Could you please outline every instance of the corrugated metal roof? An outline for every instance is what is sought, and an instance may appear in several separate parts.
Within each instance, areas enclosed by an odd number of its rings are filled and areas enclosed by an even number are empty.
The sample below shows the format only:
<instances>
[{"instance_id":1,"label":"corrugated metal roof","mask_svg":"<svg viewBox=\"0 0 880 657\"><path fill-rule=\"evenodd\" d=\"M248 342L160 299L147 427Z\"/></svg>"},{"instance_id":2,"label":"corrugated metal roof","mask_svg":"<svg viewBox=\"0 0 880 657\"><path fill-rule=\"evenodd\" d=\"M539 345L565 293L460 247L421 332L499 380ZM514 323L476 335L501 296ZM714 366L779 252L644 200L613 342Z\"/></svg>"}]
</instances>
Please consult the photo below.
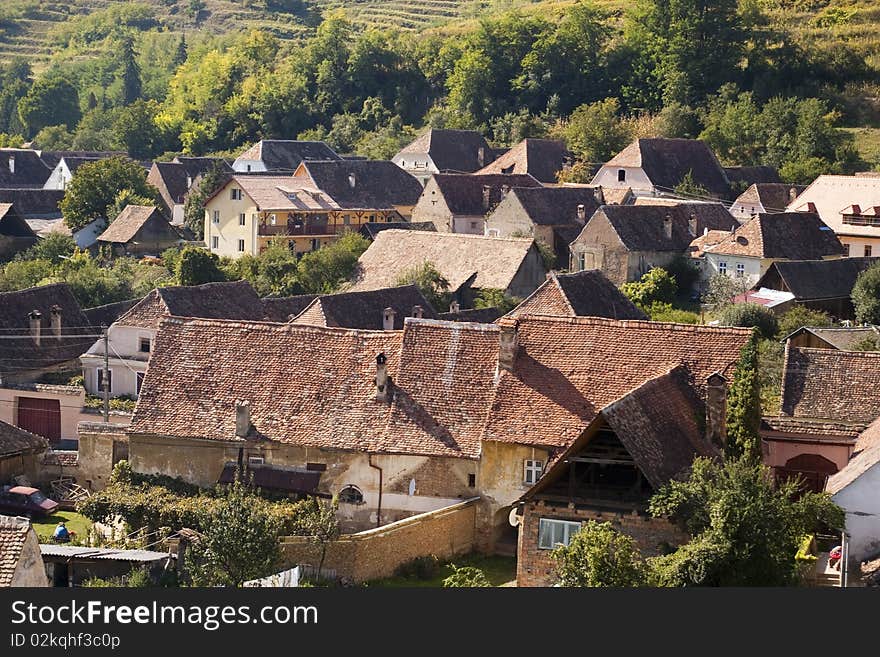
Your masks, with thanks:
<instances>
[{"instance_id":1,"label":"corrugated metal roof","mask_svg":"<svg viewBox=\"0 0 880 657\"><path fill-rule=\"evenodd\" d=\"M45 544L40 544L42 556L60 557L82 559L98 559L137 562L149 562L162 560L175 556L168 553L137 549L124 549L96 548L80 546Z\"/></svg>"}]
</instances>

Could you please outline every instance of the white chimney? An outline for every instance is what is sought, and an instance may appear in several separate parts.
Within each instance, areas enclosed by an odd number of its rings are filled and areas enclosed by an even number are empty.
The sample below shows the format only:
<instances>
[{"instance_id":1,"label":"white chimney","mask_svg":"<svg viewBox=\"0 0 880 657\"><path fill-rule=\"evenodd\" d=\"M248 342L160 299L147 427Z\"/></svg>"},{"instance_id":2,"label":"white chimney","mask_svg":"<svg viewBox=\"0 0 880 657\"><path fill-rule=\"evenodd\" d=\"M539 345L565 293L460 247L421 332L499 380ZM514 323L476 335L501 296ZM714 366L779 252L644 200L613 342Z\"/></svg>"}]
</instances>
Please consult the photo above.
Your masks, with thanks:
<instances>
[{"instance_id":1,"label":"white chimney","mask_svg":"<svg viewBox=\"0 0 880 657\"><path fill-rule=\"evenodd\" d=\"M412 317L417 318L423 318L424 314L424 308L420 305L414 305L412 311Z\"/></svg>"},{"instance_id":2,"label":"white chimney","mask_svg":"<svg viewBox=\"0 0 880 657\"><path fill-rule=\"evenodd\" d=\"M581 222L585 222L586 218L585 204L578 204L577 209L577 220Z\"/></svg>"},{"instance_id":3,"label":"white chimney","mask_svg":"<svg viewBox=\"0 0 880 657\"><path fill-rule=\"evenodd\" d=\"M376 376L375 380L376 390L376 400L384 402L389 400L389 390L391 383L390 378L387 373L387 358L383 352L376 355Z\"/></svg>"},{"instance_id":4,"label":"white chimney","mask_svg":"<svg viewBox=\"0 0 880 657\"><path fill-rule=\"evenodd\" d=\"M487 211L489 210L491 193L491 187L488 185L483 185L482 191L483 209Z\"/></svg>"},{"instance_id":5,"label":"white chimney","mask_svg":"<svg viewBox=\"0 0 880 657\"><path fill-rule=\"evenodd\" d=\"M41 315L40 311L35 309L28 314L29 322L30 334L35 345L39 347L41 342Z\"/></svg>"},{"instance_id":6,"label":"white chimney","mask_svg":"<svg viewBox=\"0 0 880 657\"><path fill-rule=\"evenodd\" d=\"M15 172L15 157L14 155L10 155L8 160L8 164L10 173L14 174Z\"/></svg>"},{"instance_id":7,"label":"white chimney","mask_svg":"<svg viewBox=\"0 0 880 657\"><path fill-rule=\"evenodd\" d=\"M478 162L479 168L483 168L486 163L486 151L484 146L480 146L477 154L478 158Z\"/></svg>"},{"instance_id":8,"label":"white chimney","mask_svg":"<svg viewBox=\"0 0 880 657\"><path fill-rule=\"evenodd\" d=\"M601 186L596 186L593 190L595 200L600 206L605 204L604 192Z\"/></svg>"},{"instance_id":9,"label":"white chimney","mask_svg":"<svg viewBox=\"0 0 880 657\"><path fill-rule=\"evenodd\" d=\"M244 438L248 436L251 430L250 405L250 401L237 401L235 408L235 437Z\"/></svg>"},{"instance_id":10,"label":"white chimney","mask_svg":"<svg viewBox=\"0 0 880 657\"><path fill-rule=\"evenodd\" d=\"M186 186L188 190L192 187L193 180L191 175L187 173L186 180Z\"/></svg>"},{"instance_id":11,"label":"white chimney","mask_svg":"<svg viewBox=\"0 0 880 657\"><path fill-rule=\"evenodd\" d=\"M449 308L449 312L454 313L458 313L460 309L460 306L458 301L457 300L453 300L450 304Z\"/></svg>"},{"instance_id":12,"label":"white chimney","mask_svg":"<svg viewBox=\"0 0 880 657\"><path fill-rule=\"evenodd\" d=\"M695 213L691 212L689 216L688 225L690 234L693 236L697 236L697 219Z\"/></svg>"},{"instance_id":13,"label":"white chimney","mask_svg":"<svg viewBox=\"0 0 880 657\"><path fill-rule=\"evenodd\" d=\"M62 335L62 316L61 307L57 305L53 305L51 308L51 314L50 318L52 331L56 339L60 340Z\"/></svg>"},{"instance_id":14,"label":"white chimney","mask_svg":"<svg viewBox=\"0 0 880 657\"><path fill-rule=\"evenodd\" d=\"M797 190L794 186L789 189L789 201L792 202L796 199L798 195Z\"/></svg>"},{"instance_id":15,"label":"white chimney","mask_svg":"<svg viewBox=\"0 0 880 657\"><path fill-rule=\"evenodd\" d=\"M354 173L350 173L348 177L348 181L351 188L355 188L356 184L356 177Z\"/></svg>"},{"instance_id":16,"label":"white chimney","mask_svg":"<svg viewBox=\"0 0 880 657\"><path fill-rule=\"evenodd\" d=\"M394 325L396 314L395 309L388 307L383 310L382 318L383 316L383 330L394 330Z\"/></svg>"},{"instance_id":17,"label":"white chimney","mask_svg":"<svg viewBox=\"0 0 880 657\"><path fill-rule=\"evenodd\" d=\"M664 217L663 222L663 227L665 236L667 240L671 240L672 236L672 219L670 213L667 212Z\"/></svg>"}]
</instances>

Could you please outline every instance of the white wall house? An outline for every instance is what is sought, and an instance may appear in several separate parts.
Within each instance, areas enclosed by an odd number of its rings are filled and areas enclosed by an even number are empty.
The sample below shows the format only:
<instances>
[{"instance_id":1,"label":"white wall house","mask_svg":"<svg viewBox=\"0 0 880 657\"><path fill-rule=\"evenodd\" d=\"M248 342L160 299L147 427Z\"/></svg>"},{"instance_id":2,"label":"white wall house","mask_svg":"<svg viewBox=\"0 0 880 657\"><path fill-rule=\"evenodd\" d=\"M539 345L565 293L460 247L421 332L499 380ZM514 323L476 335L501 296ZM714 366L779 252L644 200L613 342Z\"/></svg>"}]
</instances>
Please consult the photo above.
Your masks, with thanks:
<instances>
[{"instance_id":1,"label":"white wall house","mask_svg":"<svg viewBox=\"0 0 880 657\"><path fill-rule=\"evenodd\" d=\"M830 477L826 486L826 491L832 494L832 500L845 511L845 528L849 538L849 552L850 564L857 564L863 561L876 558L880 553L880 474L880 445L875 445L856 454L843 469Z\"/></svg>"},{"instance_id":2,"label":"white wall house","mask_svg":"<svg viewBox=\"0 0 880 657\"><path fill-rule=\"evenodd\" d=\"M743 282L743 287L752 287L767 270L772 263L773 259L766 259L737 255L719 254L707 252L703 263L704 275L706 281L716 274L722 274Z\"/></svg>"},{"instance_id":3,"label":"white wall house","mask_svg":"<svg viewBox=\"0 0 880 657\"><path fill-rule=\"evenodd\" d=\"M72 171L63 157L52 171L48 179L42 189L51 190L65 190L72 177Z\"/></svg>"},{"instance_id":4,"label":"white wall house","mask_svg":"<svg viewBox=\"0 0 880 657\"><path fill-rule=\"evenodd\" d=\"M108 329L108 344L110 379L110 397L127 396L135 398L139 395L141 385L146 372L156 333L154 329L113 324ZM102 382L104 362L104 341L100 338L80 359L82 364L85 387L89 394L98 395L103 394Z\"/></svg>"}]
</instances>

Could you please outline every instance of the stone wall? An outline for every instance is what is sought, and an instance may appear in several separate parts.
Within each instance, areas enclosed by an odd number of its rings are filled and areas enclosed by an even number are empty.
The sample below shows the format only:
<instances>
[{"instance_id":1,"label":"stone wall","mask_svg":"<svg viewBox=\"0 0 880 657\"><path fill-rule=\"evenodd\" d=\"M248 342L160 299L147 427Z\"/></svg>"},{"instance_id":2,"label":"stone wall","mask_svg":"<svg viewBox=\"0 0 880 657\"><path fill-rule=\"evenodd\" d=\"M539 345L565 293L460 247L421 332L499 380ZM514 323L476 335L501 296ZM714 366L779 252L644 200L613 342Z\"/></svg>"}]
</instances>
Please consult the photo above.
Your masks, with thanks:
<instances>
[{"instance_id":1,"label":"stone wall","mask_svg":"<svg viewBox=\"0 0 880 657\"><path fill-rule=\"evenodd\" d=\"M128 446L127 425L104 424L100 422L81 422L78 427L79 439L79 451L75 476L78 484L90 490L95 491L101 490L107 485L114 465L114 443ZM124 456L124 447L118 454Z\"/></svg>"},{"instance_id":2,"label":"stone wall","mask_svg":"<svg viewBox=\"0 0 880 657\"><path fill-rule=\"evenodd\" d=\"M600 522L611 522L615 529L633 538L644 556L654 556L660 554L664 545L677 546L687 541L688 536L667 520L655 518L635 511L628 512L604 511L588 508L573 508L562 505L552 505L540 500L527 502L524 506L519 538L517 566L517 586L552 586L554 563L550 556L551 550L538 548L538 533L540 517L585 522L589 520Z\"/></svg>"},{"instance_id":3,"label":"stone wall","mask_svg":"<svg viewBox=\"0 0 880 657\"><path fill-rule=\"evenodd\" d=\"M391 576L399 566L419 556L434 555L442 560L470 552L474 549L476 513L476 497L445 508L417 515L382 527L344 536L328 546L323 569L336 571L337 576L358 583ZM301 565L318 567L322 548L304 537L285 537L282 541L283 562L279 571Z\"/></svg>"}]
</instances>

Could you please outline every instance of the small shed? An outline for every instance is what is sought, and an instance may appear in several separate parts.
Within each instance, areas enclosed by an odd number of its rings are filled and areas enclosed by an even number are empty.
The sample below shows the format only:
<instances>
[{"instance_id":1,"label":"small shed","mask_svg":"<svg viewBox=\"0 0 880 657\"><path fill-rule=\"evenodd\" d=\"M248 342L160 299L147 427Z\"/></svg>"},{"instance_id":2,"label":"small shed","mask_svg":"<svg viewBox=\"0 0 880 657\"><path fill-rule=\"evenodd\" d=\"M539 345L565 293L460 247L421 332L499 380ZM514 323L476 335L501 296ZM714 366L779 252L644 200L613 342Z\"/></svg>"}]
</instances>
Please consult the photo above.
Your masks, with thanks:
<instances>
[{"instance_id":1,"label":"small shed","mask_svg":"<svg viewBox=\"0 0 880 657\"><path fill-rule=\"evenodd\" d=\"M97 239L99 243L112 245L114 253L121 255L125 254L134 255L158 254L167 248L177 245L181 239L179 234L154 206L128 205Z\"/></svg>"},{"instance_id":2,"label":"small shed","mask_svg":"<svg viewBox=\"0 0 880 657\"><path fill-rule=\"evenodd\" d=\"M117 549L67 545L41 544L40 549L50 583L56 587L75 587L92 578L110 579L122 577L139 568L147 568L154 582L165 571L176 566L176 555L168 552L162 552L140 549Z\"/></svg>"}]
</instances>

